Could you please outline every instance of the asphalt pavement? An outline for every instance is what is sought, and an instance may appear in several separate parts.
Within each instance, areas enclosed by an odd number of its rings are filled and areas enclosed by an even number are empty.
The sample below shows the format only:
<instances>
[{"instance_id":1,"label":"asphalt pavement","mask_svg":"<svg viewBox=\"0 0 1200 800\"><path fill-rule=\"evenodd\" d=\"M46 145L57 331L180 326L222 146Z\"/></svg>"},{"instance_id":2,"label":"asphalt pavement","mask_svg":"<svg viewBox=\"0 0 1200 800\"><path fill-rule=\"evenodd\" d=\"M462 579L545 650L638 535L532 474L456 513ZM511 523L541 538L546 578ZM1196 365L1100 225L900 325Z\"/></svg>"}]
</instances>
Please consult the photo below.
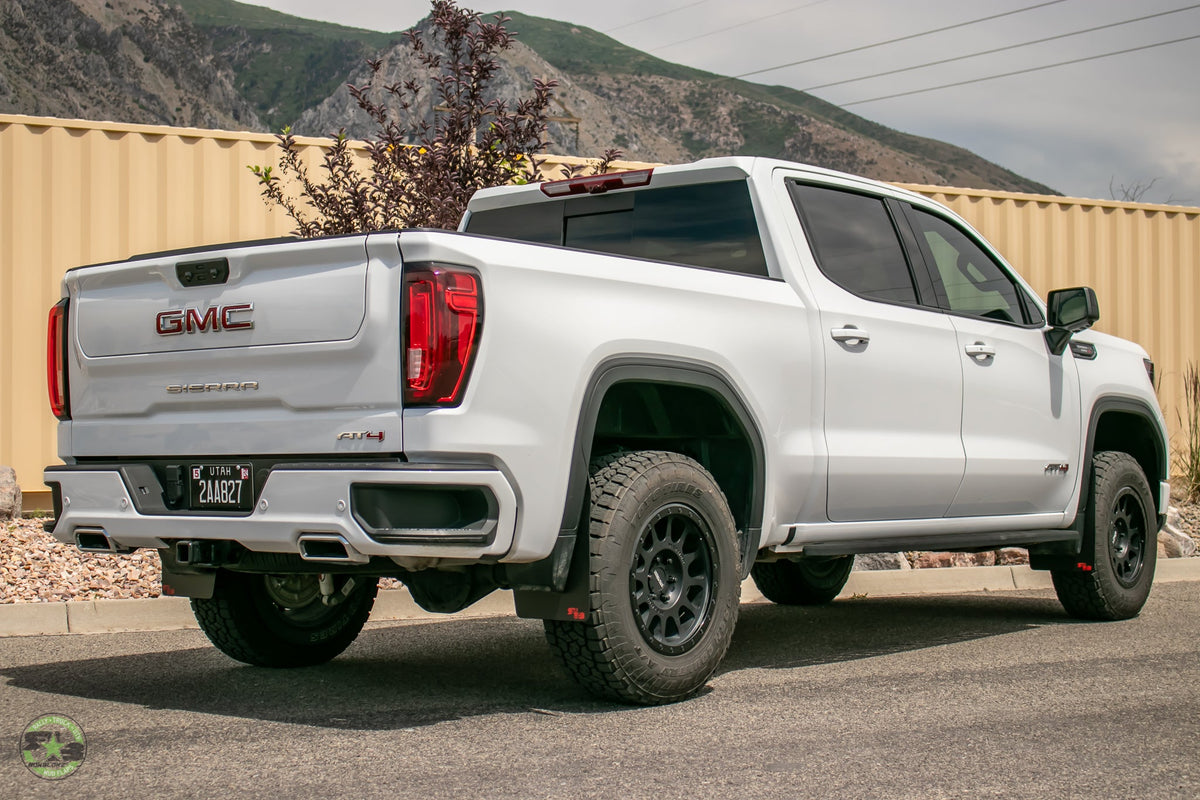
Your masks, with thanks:
<instances>
[{"instance_id":1,"label":"asphalt pavement","mask_svg":"<svg viewBox=\"0 0 1200 800\"><path fill-rule=\"evenodd\" d=\"M0 755L0 797L237 797L249 795L349 798L798 798L1194 798L1200 796L1200 581L1159 582L1140 618L1116 623L1073 622L1047 589L885 597L858 593L823 608L785 608L760 603L744 604L732 648L720 670L699 697L663 708L633 708L594 701L567 679L554 661L538 622L506 617L373 622L344 655L321 667L282 671L245 667L222 656L195 630L0 638L0 737L15 744L25 723L47 713L67 714L86 733L87 755L76 773L52 784L22 767L16 747Z\"/></svg>"}]
</instances>

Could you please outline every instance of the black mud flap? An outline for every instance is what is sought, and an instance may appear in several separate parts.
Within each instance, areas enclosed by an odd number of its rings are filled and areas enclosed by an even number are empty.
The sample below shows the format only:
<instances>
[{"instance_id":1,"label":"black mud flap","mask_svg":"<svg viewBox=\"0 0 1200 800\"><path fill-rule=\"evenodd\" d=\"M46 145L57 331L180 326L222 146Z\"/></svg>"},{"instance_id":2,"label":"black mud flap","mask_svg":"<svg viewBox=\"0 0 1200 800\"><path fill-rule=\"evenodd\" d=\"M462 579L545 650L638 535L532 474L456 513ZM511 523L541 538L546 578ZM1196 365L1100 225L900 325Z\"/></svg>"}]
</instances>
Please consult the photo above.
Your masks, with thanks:
<instances>
[{"instance_id":1,"label":"black mud flap","mask_svg":"<svg viewBox=\"0 0 1200 800\"><path fill-rule=\"evenodd\" d=\"M1094 541L1092 532L1085 529L1084 522L1084 511L1080 510L1074 529L1078 534L1078 539L1068 541L1052 542L1030 545L1028 549L1031 569L1036 570L1060 572L1091 572L1094 567Z\"/></svg>"},{"instance_id":2,"label":"black mud flap","mask_svg":"<svg viewBox=\"0 0 1200 800\"><path fill-rule=\"evenodd\" d=\"M588 602L589 552L587 534L570 536L570 557L561 591L556 591L553 582L544 588L513 586L516 612L520 618L568 621L585 621ZM561 536L559 544L566 544L566 536ZM554 554L547 561L553 563Z\"/></svg>"},{"instance_id":3,"label":"black mud flap","mask_svg":"<svg viewBox=\"0 0 1200 800\"><path fill-rule=\"evenodd\" d=\"M174 573L164 569L162 575L162 596L174 596L207 599L212 598L214 590L217 571L213 570L205 572L189 573Z\"/></svg>"},{"instance_id":4,"label":"black mud flap","mask_svg":"<svg viewBox=\"0 0 1200 800\"><path fill-rule=\"evenodd\" d=\"M162 568L162 595L206 599L212 599L218 569L193 567L179 564L175 556L175 548L158 549Z\"/></svg>"}]
</instances>

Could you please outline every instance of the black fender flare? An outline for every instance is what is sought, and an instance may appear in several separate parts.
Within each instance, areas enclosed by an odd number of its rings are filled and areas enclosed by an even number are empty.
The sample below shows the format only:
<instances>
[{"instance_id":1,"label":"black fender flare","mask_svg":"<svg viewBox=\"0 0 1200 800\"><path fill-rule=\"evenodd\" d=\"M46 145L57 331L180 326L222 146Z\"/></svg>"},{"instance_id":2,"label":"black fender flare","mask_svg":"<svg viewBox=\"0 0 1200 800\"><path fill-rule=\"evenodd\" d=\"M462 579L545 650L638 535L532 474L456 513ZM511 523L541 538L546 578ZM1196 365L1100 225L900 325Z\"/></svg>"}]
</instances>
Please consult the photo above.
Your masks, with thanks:
<instances>
[{"instance_id":1,"label":"black fender flare","mask_svg":"<svg viewBox=\"0 0 1200 800\"><path fill-rule=\"evenodd\" d=\"M1149 405L1141 399L1117 395L1106 395L1097 399L1091 410L1084 453L1084 461L1080 468L1089 469L1095 453L1095 441L1100 419L1106 413L1114 411L1128 413L1145 419L1153 434L1153 444L1155 448L1155 456L1159 469L1159 476L1166 476L1169 470L1168 457L1169 452L1167 443L1157 422L1153 411ZM1090 486L1085 486L1081 494L1079 508L1080 513L1086 510L1087 498L1090 493ZM1151 485L1157 500L1158 486ZM1084 480L1090 483L1090 479L1085 476Z\"/></svg>"},{"instance_id":2,"label":"black fender flare","mask_svg":"<svg viewBox=\"0 0 1200 800\"><path fill-rule=\"evenodd\" d=\"M743 579L748 575L760 543L765 495L765 452L761 428L732 379L713 365L688 359L646 354L628 354L606 358L596 367L589 379L581 402L559 535L553 553L545 560L509 569L509 583L515 590L518 614L524 617L568 620L577 618L571 612L586 607L587 549L578 533L589 517L587 503L591 447L602 403L611 387L624 382L671 383L703 390L717 398L736 418L750 446L753 465L750 499L745 530L740 532Z\"/></svg>"}]
</instances>

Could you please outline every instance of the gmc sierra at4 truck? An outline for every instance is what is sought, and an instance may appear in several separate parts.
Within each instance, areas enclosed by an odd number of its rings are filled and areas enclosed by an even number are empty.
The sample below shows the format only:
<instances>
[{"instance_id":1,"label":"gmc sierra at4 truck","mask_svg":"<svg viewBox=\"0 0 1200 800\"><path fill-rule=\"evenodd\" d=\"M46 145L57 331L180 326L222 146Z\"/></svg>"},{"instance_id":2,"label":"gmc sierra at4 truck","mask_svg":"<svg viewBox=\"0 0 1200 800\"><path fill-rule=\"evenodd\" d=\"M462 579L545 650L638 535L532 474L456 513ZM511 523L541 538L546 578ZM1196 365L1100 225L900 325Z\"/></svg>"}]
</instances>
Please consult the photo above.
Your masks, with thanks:
<instances>
[{"instance_id":1,"label":"gmc sierra at4 truck","mask_svg":"<svg viewBox=\"0 0 1200 800\"><path fill-rule=\"evenodd\" d=\"M1084 287L1051 292L1046 304L964 220L922 196L853 176L766 159L722 158L692 164L479 191L456 232L422 230L238 244L154 255L70 270L49 319L48 378L62 464L45 469L55 502L54 536L89 552L159 551L165 594L189 597L200 626L219 650L248 664L281 667L323 663L345 650L368 619L380 576L399 578L426 610L455 613L497 589L512 590L518 615L543 619L547 639L575 680L603 696L647 705L683 699L704 686L727 650L738 614L741 581L751 574L766 597L781 604L818 604L838 595L857 553L1025 547L1035 569L1049 570L1066 611L1086 619L1136 616L1148 596L1169 492L1167 439L1147 353L1129 342L1087 330L1100 317L1095 293Z\"/></svg>"}]
</instances>

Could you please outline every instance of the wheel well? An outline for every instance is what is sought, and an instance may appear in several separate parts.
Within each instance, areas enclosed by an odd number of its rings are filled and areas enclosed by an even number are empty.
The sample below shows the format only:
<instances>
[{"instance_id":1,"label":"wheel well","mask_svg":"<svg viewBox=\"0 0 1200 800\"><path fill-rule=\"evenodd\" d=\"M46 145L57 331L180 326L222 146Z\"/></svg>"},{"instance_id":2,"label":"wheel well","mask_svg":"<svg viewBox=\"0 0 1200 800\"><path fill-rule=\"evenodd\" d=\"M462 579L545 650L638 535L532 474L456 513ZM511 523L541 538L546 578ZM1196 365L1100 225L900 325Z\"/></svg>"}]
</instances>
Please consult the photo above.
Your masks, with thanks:
<instances>
[{"instance_id":1,"label":"wheel well","mask_svg":"<svg viewBox=\"0 0 1200 800\"><path fill-rule=\"evenodd\" d=\"M1102 413L1097 421L1090 455L1105 451L1118 451L1127 453L1139 463L1156 498L1159 482L1165 478L1165 451L1152 423L1143 415L1127 411L1111 410Z\"/></svg>"},{"instance_id":2,"label":"wheel well","mask_svg":"<svg viewBox=\"0 0 1200 800\"><path fill-rule=\"evenodd\" d=\"M647 380L629 380L612 385L605 394L598 410L590 451L592 457L628 450L664 450L681 453L695 459L710 472L725 494L738 529L744 534L761 524L755 517L755 485L757 449L737 414L720 394L708 388L672 383L659 383Z\"/></svg>"}]
</instances>

